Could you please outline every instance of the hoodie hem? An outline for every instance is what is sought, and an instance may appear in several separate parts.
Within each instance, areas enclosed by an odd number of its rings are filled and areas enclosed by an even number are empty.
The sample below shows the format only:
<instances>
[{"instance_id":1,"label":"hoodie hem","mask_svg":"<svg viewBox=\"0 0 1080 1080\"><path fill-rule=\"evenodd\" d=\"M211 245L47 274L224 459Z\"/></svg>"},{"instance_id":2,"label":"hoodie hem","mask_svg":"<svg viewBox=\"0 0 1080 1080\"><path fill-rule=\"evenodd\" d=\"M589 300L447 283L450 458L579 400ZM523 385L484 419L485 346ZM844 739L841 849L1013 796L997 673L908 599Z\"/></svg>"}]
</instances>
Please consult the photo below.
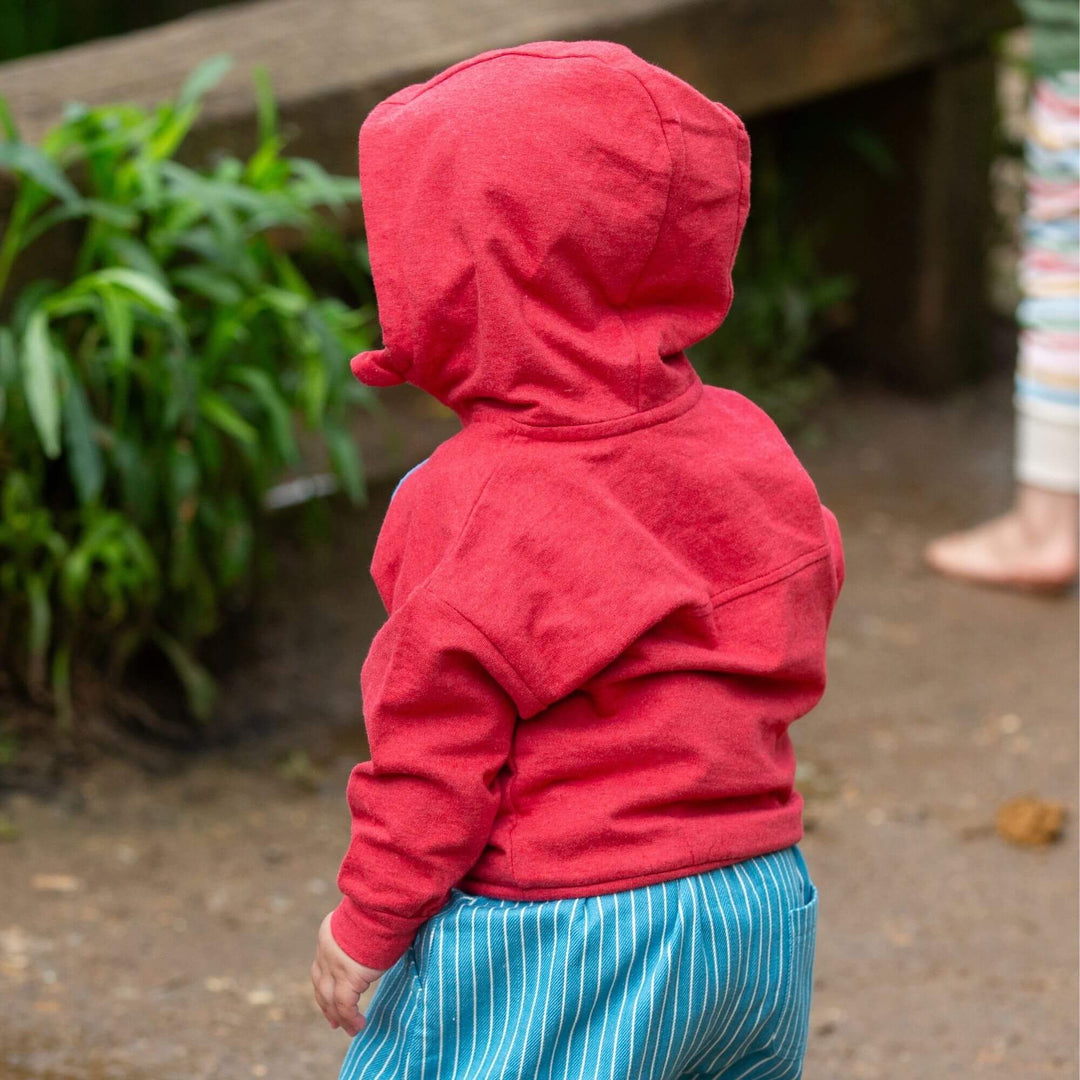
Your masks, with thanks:
<instances>
[{"instance_id":1,"label":"hoodie hem","mask_svg":"<svg viewBox=\"0 0 1080 1080\"><path fill-rule=\"evenodd\" d=\"M686 864L655 872L591 882L562 885L539 885L533 886L491 881L468 877L455 886L467 894L502 900L537 901L580 898L621 892L704 873L788 848L802 840L803 831L800 821L797 827L774 837L772 842L760 848L714 860Z\"/></svg>"}]
</instances>

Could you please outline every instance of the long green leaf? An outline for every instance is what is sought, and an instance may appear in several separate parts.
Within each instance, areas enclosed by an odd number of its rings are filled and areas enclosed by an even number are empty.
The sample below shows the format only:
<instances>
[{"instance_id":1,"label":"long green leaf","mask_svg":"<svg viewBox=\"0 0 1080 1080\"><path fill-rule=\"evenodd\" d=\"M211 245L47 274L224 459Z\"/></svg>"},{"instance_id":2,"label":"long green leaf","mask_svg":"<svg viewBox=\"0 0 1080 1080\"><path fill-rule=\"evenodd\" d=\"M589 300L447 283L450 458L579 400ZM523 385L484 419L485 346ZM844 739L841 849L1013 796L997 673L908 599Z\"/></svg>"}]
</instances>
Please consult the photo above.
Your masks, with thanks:
<instances>
[{"instance_id":1,"label":"long green leaf","mask_svg":"<svg viewBox=\"0 0 1080 1080\"><path fill-rule=\"evenodd\" d=\"M56 458L60 452L60 394L56 366L46 313L39 308L29 318L21 352L23 388L28 408L44 452L50 458Z\"/></svg>"},{"instance_id":2,"label":"long green leaf","mask_svg":"<svg viewBox=\"0 0 1080 1080\"><path fill-rule=\"evenodd\" d=\"M172 110L167 123L150 139L146 147L146 154L153 161L165 160L173 155L187 134L198 115L199 108L195 103Z\"/></svg>"},{"instance_id":3,"label":"long green leaf","mask_svg":"<svg viewBox=\"0 0 1080 1080\"><path fill-rule=\"evenodd\" d=\"M206 391L199 396L199 411L202 416L221 430L247 445L254 447L258 442L257 431L221 396L212 392Z\"/></svg>"},{"instance_id":4,"label":"long green leaf","mask_svg":"<svg viewBox=\"0 0 1080 1080\"><path fill-rule=\"evenodd\" d=\"M17 353L14 336L10 328L5 326L0 326L0 426L3 426L9 388L13 387L17 379L18 370Z\"/></svg>"},{"instance_id":5,"label":"long green leaf","mask_svg":"<svg viewBox=\"0 0 1080 1080\"><path fill-rule=\"evenodd\" d=\"M80 503L85 505L97 499L102 490L105 476L103 459L95 434L95 421L82 386L68 370L63 402L64 433L68 451L67 456L68 469Z\"/></svg>"},{"instance_id":6,"label":"long green leaf","mask_svg":"<svg viewBox=\"0 0 1080 1080\"><path fill-rule=\"evenodd\" d=\"M172 281L217 304L229 307L237 305L243 300L244 292L232 278L211 267L194 265L180 268L172 274Z\"/></svg>"},{"instance_id":7,"label":"long green leaf","mask_svg":"<svg viewBox=\"0 0 1080 1080\"><path fill-rule=\"evenodd\" d=\"M347 201L357 201L360 195L358 182L350 178L331 176L319 163L303 158L294 158L289 161L293 171L310 189L312 197L309 201L313 203L322 203L336 209L342 209Z\"/></svg>"},{"instance_id":8,"label":"long green leaf","mask_svg":"<svg viewBox=\"0 0 1080 1080\"><path fill-rule=\"evenodd\" d=\"M291 463L296 461L299 456L292 429L292 419L287 403L274 385L269 375L260 369L249 366L236 366L226 372L228 378L250 389L267 414L275 447L283 461Z\"/></svg>"},{"instance_id":9,"label":"long green leaf","mask_svg":"<svg viewBox=\"0 0 1080 1080\"><path fill-rule=\"evenodd\" d=\"M333 466L342 484L342 488L353 503L360 503L366 500L366 486L357 446L350 434L346 429L333 422L327 421L324 427L324 433Z\"/></svg>"},{"instance_id":10,"label":"long green leaf","mask_svg":"<svg viewBox=\"0 0 1080 1080\"><path fill-rule=\"evenodd\" d=\"M32 242L50 229L65 221L87 217L124 230L133 229L138 223L140 217L133 210L97 199L80 199L66 202L39 216L23 231L20 247L24 249Z\"/></svg>"},{"instance_id":11,"label":"long green leaf","mask_svg":"<svg viewBox=\"0 0 1080 1080\"><path fill-rule=\"evenodd\" d=\"M112 449L112 463L119 477L122 500L122 509L144 527L153 520L159 494L161 479L154 459L148 457L143 446L130 437L118 436Z\"/></svg>"},{"instance_id":12,"label":"long green leaf","mask_svg":"<svg viewBox=\"0 0 1080 1080\"><path fill-rule=\"evenodd\" d=\"M167 287L167 276L149 248L141 241L127 235L112 235L105 240L104 245L113 257L125 267L139 272L159 282L163 287Z\"/></svg>"},{"instance_id":13,"label":"long green leaf","mask_svg":"<svg viewBox=\"0 0 1080 1080\"><path fill-rule=\"evenodd\" d=\"M187 78L177 98L177 107L182 108L196 102L222 79L232 67L234 60L227 54L218 54L202 62Z\"/></svg>"},{"instance_id":14,"label":"long green leaf","mask_svg":"<svg viewBox=\"0 0 1080 1080\"><path fill-rule=\"evenodd\" d=\"M6 99L0 94L0 128L3 132L5 139L10 142L19 141L19 133L9 106Z\"/></svg>"},{"instance_id":15,"label":"long green leaf","mask_svg":"<svg viewBox=\"0 0 1080 1080\"><path fill-rule=\"evenodd\" d=\"M48 587L44 578L39 574L30 574L25 580L26 595L29 608L28 645L32 681L39 683L44 681L45 662L52 631L52 614L48 596Z\"/></svg>"},{"instance_id":16,"label":"long green leaf","mask_svg":"<svg viewBox=\"0 0 1080 1080\"><path fill-rule=\"evenodd\" d=\"M119 267L112 267L84 277L83 282L93 281L117 285L136 295L158 310L172 314L178 310L179 305L176 297L156 279L140 271Z\"/></svg>"},{"instance_id":17,"label":"long green leaf","mask_svg":"<svg viewBox=\"0 0 1080 1080\"><path fill-rule=\"evenodd\" d=\"M115 361L119 364L125 365L131 360L134 332L134 322L131 308L123 296L117 289L110 287L103 287L99 294L106 328Z\"/></svg>"},{"instance_id":18,"label":"long green leaf","mask_svg":"<svg viewBox=\"0 0 1080 1080\"><path fill-rule=\"evenodd\" d=\"M254 67L252 73L256 91L259 139L260 145L265 144L275 137L278 125L276 104L271 81L267 68L260 63Z\"/></svg>"},{"instance_id":19,"label":"long green leaf","mask_svg":"<svg viewBox=\"0 0 1080 1080\"><path fill-rule=\"evenodd\" d=\"M60 168L42 152L31 145L17 141L0 142L0 169L8 169L30 178L51 194L64 201L79 201L79 194Z\"/></svg>"},{"instance_id":20,"label":"long green leaf","mask_svg":"<svg viewBox=\"0 0 1080 1080\"><path fill-rule=\"evenodd\" d=\"M210 674L177 640L161 630L156 630L153 634L153 639L168 659L183 686L189 707L196 718L205 722L212 716L217 694L216 683Z\"/></svg>"}]
</instances>

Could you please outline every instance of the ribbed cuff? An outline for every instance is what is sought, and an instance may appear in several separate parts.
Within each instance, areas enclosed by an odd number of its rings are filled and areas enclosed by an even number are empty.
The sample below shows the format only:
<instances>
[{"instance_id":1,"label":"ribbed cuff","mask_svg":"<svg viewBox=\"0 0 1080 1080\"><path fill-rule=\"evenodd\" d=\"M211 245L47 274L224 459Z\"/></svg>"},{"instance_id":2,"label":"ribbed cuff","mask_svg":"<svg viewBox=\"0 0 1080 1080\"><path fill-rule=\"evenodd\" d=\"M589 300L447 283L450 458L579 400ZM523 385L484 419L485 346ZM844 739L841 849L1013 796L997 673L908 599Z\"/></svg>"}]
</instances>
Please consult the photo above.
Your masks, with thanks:
<instances>
[{"instance_id":1,"label":"ribbed cuff","mask_svg":"<svg viewBox=\"0 0 1080 1080\"><path fill-rule=\"evenodd\" d=\"M406 950L414 937L418 923L393 931L373 918L346 896L331 915L331 931L337 944L356 962L377 970L385 970L392 966Z\"/></svg>"}]
</instances>

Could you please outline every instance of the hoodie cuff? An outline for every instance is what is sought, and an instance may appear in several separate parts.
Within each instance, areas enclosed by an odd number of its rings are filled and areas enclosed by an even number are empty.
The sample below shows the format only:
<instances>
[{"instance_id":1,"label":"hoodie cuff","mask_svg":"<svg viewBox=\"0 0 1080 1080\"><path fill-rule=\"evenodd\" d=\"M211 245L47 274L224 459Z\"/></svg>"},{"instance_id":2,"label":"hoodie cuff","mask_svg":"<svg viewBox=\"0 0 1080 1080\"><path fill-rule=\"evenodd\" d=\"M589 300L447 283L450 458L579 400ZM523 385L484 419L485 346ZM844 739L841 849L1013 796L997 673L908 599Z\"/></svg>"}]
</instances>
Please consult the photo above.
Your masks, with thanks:
<instances>
[{"instance_id":1,"label":"hoodie cuff","mask_svg":"<svg viewBox=\"0 0 1080 1080\"><path fill-rule=\"evenodd\" d=\"M358 380L369 386L390 386L399 384L405 381L405 376L397 370L390 361L390 352L386 349L365 352L354 356L350 362L351 371Z\"/></svg>"},{"instance_id":2,"label":"hoodie cuff","mask_svg":"<svg viewBox=\"0 0 1080 1080\"><path fill-rule=\"evenodd\" d=\"M365 966L378 970L386 970L398 960L411 943L419 923L397 930L392 930L374 919L346 896L331 915L331 932L338 945L355 961Z\"/></svg>"}]
</instances>

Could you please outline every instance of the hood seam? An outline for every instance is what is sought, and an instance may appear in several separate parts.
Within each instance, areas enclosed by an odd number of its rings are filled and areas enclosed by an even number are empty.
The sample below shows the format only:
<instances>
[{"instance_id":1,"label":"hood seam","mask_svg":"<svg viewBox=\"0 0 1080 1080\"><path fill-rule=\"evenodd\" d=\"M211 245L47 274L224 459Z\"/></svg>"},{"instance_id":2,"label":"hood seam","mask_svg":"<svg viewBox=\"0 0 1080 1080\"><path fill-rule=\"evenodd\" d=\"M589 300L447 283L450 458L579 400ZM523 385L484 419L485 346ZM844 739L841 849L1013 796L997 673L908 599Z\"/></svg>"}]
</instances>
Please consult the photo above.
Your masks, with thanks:
<instances>
[{"instance_id":1,"label":"hood seam","mask_svg":"<svg viewBox=\"0 0 1080 1080\"><path fill-rule=\"evenodd\" d=\"M510 418L487 415L469 417L468 426L481 425L525 438L530 437L547 441L592 441L624 435L656 426L682 416L700 402L705 386L690 366L692 377L686 388L673 398L644 411L640 410L614 417L574 424L530 424ZM586 429L606 426L618 429L591 435ZM665 415L657 416L652 415L663 410ZM639 419L645 422L632 423Z\"/></svg>"},{"instance_id":2,"label":"hood seam","mask_svg":"<svg viewBox=\"0 0 1080 1080\"><path fill-rule=\"evenodd\" d=\"M655 110L661 133L669 158L669 173L664 207L654 239L635 279L618 310L620 319L635 348L636 369L635 410L641 413L642 355L637 339L626 327L623 312L644 276L664 234L665 226L668 220L676 178L676 160L667 131L667 126L655 96L642 78L634 71L618 68L636 80L648 97ZM681 140L682 132L681 117L673 104L671 109Z\"/></svg>"}]
</instances>

